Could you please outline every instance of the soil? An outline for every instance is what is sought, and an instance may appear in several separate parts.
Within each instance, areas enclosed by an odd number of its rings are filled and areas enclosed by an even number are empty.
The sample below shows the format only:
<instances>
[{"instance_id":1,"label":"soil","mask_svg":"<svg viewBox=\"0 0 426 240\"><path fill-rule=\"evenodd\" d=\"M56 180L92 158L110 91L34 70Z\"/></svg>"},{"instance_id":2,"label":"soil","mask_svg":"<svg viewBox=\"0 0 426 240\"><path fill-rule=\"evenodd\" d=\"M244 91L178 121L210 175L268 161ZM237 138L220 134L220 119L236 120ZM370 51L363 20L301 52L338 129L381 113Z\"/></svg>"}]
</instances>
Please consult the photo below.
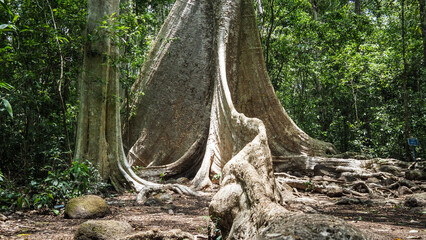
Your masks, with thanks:
<instances>
[{"instance_id":1,"label":"soil","mask_svg":"<svg viewBox=\"0 0 426 240\"><path fill-rule=\"evenodd\" d=\"M348 222L366 231L376 233L384 239L394 240L399 239L426 239L426 215L424 210L414 210L399 204L404 199L382 199L383 205L378 201L373 204L335 205L339 198L330 198L324 195L298 192L299 203L307 214L314 213L319 213L336 216L344 219ZM129 193L109 197L105 199L111 208L112 214L102 219L128 221L137 232L152 229L180 229L196 235L207 235L207 226L209 225L208 210L209 201L215 192L211 191L208 195L198 197L174 194L173 205L151 206L140 205L135 202L136 195ZM0 239L31 239L42 240L53 239L58 240L73 239L73 235L79 225L87 220L65 219L62 208L60 215L56 215L52 212L46 211L31 211L15 212L8 215L6 221L0 221ZM305 204L308 198L310 204Z\"/></svg>"}]
</instances>

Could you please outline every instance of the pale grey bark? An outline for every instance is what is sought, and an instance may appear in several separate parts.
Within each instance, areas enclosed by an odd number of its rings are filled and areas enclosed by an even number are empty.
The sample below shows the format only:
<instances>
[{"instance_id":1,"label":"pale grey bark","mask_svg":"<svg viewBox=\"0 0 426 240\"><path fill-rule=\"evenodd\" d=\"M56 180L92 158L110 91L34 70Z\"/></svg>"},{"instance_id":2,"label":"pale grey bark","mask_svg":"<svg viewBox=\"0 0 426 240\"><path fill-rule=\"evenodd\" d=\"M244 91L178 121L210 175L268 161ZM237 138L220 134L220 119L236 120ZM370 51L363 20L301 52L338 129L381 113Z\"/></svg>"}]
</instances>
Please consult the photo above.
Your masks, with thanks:
<instances>
[{"instance_id":1,"label":"pale grey bark","mask_svg":"<svg viewBox=\"0 0 426 240\"><path fill-rule=\"evenodd\" d=\"M226 1L192 0L176 1L168 18L162 28L139 78L132 88L137 97L131 104L134 112L124 130L125 139L130 139L128 158L130 163L146 167L137 174L142 177L151 177L162 173L166 178L182 176L194 177L193 186L199 188L210 184L209 175L220 174L223 166L257 135L257 130L248 130L244 127L238 127L236 122L245 122L246 117L257 118L264 126L267 138L265 142L273 155L323 155L336 151L332 145L313 139L297 127L282 107L275 94L267 74L253 8L238 8L237 13L231 8L225 11L220 8Z\"/></svg>"},{"instance_id":2,"label":"pale grey bark","mask_svg":"<svg viewBox=\"0 0 426 240\"><path fill-rule=\"evenodd\" d=\"M118 47L105 32L100 29L101 22L105 17L110 16L114 13L118 15L119 7L119 0L88 0L88 21L86 33L88 37L85 47L83 70L81 78L79 81L79 92L80 110L78 120L78 124L75 159L80 160L90 160L97 168L101 176L104 180L110 180L118 189L122 182L122 178L117 164L124 156L122 149L121 138L121 131L119 115L119 105L118 98L119 94L118 79L118 70L114 67L113 63L118 57Z\"/></svg>"}]
</instances>

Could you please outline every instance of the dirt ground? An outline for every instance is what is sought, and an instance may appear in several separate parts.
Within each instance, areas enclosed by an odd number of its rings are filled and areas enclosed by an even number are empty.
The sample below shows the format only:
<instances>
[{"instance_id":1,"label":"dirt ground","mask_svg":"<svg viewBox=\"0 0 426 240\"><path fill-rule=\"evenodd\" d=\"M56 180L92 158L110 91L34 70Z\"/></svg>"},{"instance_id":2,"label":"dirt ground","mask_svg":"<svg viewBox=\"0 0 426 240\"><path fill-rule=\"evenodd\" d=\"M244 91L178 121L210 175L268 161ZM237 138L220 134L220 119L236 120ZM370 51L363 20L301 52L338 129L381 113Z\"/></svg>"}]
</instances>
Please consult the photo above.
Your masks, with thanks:
<instances>
[{"instance_id":1,"label":"dirt ground","mask_svg":"<svg viewBox=\"0 0 426 240\"><path fill-rule=\"evenodd\" d=\"M339 198L330 198L324 195L308 193L298 193L301 199L311 198L309 206L305 208L307 214L314 213L320 213L339 217L364 230L376 233L384 239L394 240L399 239L426 239L426 213L413 210L397 203L398 199L384 200L382 205L378 200L375 204L343 205L335 205ZM208 203L215 192L210 192L208 196L197 197L173 194L173 207L167 205L159 206L148 206L140 205L135 202L135 195L130 193L107 198L105 199L112 209L112 214L102 219L113 220L120 220L129 222L135 230L140 231L151 229L180 229L194 234L206 235L208 223ZM51 239L59 240L72 239L78 225L87 220L64 219L63 211L57 216L52 213L37 211L24 211L6 215L8 220L0 221L0 239L29 239L46 240Z\"/></svg>"}]
</instances>

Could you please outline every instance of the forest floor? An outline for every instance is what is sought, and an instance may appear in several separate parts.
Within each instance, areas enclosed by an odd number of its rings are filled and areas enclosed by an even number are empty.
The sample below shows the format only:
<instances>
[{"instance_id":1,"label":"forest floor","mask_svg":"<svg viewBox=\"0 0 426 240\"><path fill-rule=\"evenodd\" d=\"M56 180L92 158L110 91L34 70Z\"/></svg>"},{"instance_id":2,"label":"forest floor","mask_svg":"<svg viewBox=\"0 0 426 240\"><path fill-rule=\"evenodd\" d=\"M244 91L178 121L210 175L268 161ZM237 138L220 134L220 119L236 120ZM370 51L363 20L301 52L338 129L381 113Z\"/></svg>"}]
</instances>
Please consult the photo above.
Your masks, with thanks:
<instances>
[{"instance_id":1,"label":"forest floor","mask_svg":"<svg viewBox=\"0 0 426 240\"><path fill-rule=\"evenodd\" d=\"M335 204L340 198L331 198L321 194L305 192L299 192L297 197L303 205L306 213L318 213L336 216L341 218L363 230L375 233L383 239L395 240L400 239L426 239L426 215L423 211L416 212L400 203L405 199L383 199L372 204L339 205ZM137 204L135 200L136 196L131 193L124 194L106 198L107 203L111 206L112 214L102 219L109 220L119 220L129 222L135 230L140 231L155 229L165 230L170 229L179 229L197 235L207 235L208 217L208 205L215 191L211 191L209 195L198 197L173 194L173 202L172 207L167 205L157 206L148 206ZM0 220L0 239L35 239L39 240L56 239L73 239L73 235L79 225L87 220L73 219L65 219L63 213L56 215L50 212L32 211L10 213L4 221Z\"/></svg>"}]
</instances>

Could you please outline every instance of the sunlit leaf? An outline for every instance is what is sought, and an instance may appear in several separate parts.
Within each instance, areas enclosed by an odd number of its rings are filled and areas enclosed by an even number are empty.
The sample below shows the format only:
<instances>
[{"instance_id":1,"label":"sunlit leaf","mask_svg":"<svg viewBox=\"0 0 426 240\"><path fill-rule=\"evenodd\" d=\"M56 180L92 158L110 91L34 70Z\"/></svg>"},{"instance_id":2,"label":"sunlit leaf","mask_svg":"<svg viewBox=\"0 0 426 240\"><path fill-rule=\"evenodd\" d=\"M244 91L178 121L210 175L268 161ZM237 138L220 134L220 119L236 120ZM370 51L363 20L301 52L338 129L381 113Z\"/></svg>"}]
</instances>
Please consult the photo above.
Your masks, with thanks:
<instances>
[{"instance_id":1,"label":"sunlit leaf","mask_svg":"<svg viewBox=\"0 0 426 240\"><path fill-rule=\"evenodd\" d=\"M3 104L11 117L13 118L13 113L12 108L8 100L4 99L2 100L3 102Z\"/></svg>"},{"instance_id":2,"label":"sunlit leaf","mask_svg":"<svg viewBox=\"0 0 426 240\"><path fill-rule=\"evenodd\" d=\"M3 88L9 90L13 88L10 84L4 82L0 82L0 88Z\"/></svg>"},{"instance_id":3,"label":"sunlit leaf","mask_svg":"<svg viewBox=\"0 0 426 240\"><path fill-rule=\"evenodd\" d=\"M14 22L20 17L18 16L20 15L16 14L13 19L12 22L12 23L16 23Z\"/></svg>"},{"instance_id":4,"label":"sunlit leaf","mask_svg":"<svg viewBox=\"0 0 426 240\"><path fill-rule=\"evenodd\" d=\"M12 12L3 0L0 0L0 5L2 5L2 6L9 14L13 16L14 14Z\"/></svg>"}]
</instances>

